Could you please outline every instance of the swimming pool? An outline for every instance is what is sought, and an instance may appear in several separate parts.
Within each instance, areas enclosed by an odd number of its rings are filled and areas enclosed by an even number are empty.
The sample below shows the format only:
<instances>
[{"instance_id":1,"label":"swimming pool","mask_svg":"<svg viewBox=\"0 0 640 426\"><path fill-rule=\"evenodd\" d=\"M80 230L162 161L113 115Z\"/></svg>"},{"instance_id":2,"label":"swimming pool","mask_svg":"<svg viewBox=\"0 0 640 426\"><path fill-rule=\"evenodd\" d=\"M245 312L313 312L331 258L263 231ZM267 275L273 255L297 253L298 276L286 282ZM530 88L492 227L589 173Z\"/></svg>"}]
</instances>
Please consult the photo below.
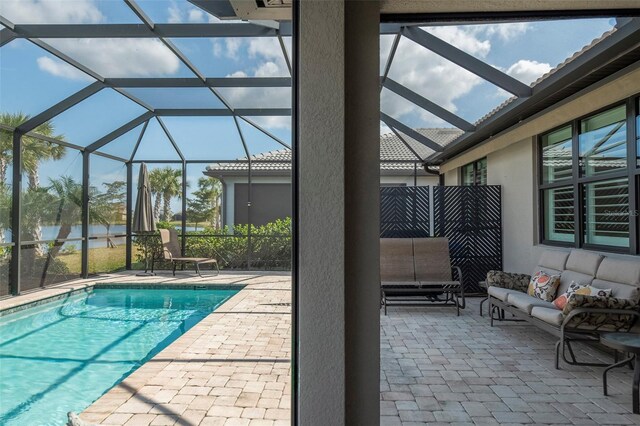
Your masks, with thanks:
<instances>
[{"instance_id":1,"label":"swimming pool","mask_svg":"<svg viewBox=\"0 0 640 426\"><path fill-rule=\"evenodd\" d=\"M0 317L0 425L65 425L68 411L81 412L99 397L188 330L236 293L240 289L98 289Z\"/></svg>"}]
</instances>

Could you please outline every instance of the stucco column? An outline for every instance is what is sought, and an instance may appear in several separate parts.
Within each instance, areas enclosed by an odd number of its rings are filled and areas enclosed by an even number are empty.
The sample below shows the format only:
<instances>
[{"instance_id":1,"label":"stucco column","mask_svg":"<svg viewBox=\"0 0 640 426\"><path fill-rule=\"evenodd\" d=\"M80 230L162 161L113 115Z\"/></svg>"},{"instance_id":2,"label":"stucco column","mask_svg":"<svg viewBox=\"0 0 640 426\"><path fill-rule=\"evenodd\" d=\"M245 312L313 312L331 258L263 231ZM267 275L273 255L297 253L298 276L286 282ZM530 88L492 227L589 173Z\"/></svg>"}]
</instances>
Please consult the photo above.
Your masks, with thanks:
<instances>
[{"instance_id":1,"label":"stucco column","mask_svg":"<svg viewBox=\"0 0 640 426\"><path fill-rule=\"evenodd\" d=\"M298 215L299 235L298 304L299 368L299 425L375 425L379 423L379 91L379 3L371 1L302 1L300 6L299 69Z\"/></svg>"}]
</instances>

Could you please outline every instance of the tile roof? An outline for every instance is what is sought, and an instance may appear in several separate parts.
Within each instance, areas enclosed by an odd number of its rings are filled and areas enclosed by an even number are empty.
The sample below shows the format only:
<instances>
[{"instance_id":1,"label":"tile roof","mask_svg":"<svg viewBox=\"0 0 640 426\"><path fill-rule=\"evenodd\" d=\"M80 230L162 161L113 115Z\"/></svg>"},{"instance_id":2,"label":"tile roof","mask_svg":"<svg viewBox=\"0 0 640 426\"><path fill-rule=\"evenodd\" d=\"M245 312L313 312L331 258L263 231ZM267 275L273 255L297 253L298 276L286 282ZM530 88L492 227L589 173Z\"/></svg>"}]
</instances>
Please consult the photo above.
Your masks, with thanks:
<instances>
[{"instance_id":1,"label":"tile roof","mask_svg":"<svg viewBox=\"0 0 640 426\"><path fill-rule=\"evenodd\" d=\"M594 39L588 44L543 75L530 84L532 88L551 77L552 76L582 55L595 46L600 42L610 36L617 31L617 27L613 27L613 28L605 32L600 36ZM489 119L518 98L516 96L512 96L476 121L475 124L477 126L481 125L483 122Z\"/></svg>"},{"instance_id":2,"label":"tile roof","mask_svg":"<svg viewBox=\"0 0 640 426\"><path fill-rule=\"evenodd\" d=\"M395 134L391 133L380 135L380 147L381 171L413 173L414 165L411 161L421 162L434 151L412 138L399 132L411 148L407 147ZM290 172L291 150L283 149L256 154L251 156L253 172L267 172L271 174L279 174L278 172ZM223 163L215 163L206 167L205 173L218 176L228 174L245 174L248 170L247 157L242 157L235 162ZM445 146L464 132L454 128L424 128L417 131L440 145ZM418 154L419 158L414 154Z\"/></svg>"}]
</instances>

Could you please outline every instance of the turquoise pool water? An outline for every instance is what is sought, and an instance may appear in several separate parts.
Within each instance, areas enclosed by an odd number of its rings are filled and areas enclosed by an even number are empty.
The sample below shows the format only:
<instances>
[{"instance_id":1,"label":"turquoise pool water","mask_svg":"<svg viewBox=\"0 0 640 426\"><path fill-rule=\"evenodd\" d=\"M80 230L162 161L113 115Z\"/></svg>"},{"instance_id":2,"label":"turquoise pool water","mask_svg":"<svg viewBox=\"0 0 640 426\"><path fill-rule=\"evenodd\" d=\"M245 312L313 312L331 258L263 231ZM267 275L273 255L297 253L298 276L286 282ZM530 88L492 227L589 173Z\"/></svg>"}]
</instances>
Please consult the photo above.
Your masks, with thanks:
<instances>
[{"instance_id":1,"label":"turquoise pool water","mask_svg":"<svg viewBox=\"0 0 640 426\"><path fill-rule=\"evenodd\" d=\"M94 401L214 310L238 291L237 289L175 290L153 289L95 289L91 294L80 294L15 313L0 318L0 425L38 426L43 425L65 425L68 411L81 412Z\"/></svg>"}]
</instances>

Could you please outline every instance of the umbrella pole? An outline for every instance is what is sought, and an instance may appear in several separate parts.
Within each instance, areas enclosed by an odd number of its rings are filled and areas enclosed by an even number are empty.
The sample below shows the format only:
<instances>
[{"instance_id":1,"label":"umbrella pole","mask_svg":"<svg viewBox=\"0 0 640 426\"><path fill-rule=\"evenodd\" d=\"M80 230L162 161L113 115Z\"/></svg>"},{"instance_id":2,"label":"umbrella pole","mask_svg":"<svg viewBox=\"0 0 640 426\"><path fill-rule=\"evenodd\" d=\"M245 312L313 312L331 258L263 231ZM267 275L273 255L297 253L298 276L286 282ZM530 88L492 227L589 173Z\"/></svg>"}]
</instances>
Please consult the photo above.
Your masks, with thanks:
<instances>
[{"instance_id":1,"label":"umbrella pole","mask_svg":"<svg viewBox=\"0 0 640 426\"><path fill-rule=\"evenodd\" d=\"M145 266L145 271L143 272L137 273L136 276L153 276L157 275L153 272L148 272L149 268L148 246L148 242L149 234L145 234L144 236L145 242L144 246Z\"/></svg>"}]
</instances>

